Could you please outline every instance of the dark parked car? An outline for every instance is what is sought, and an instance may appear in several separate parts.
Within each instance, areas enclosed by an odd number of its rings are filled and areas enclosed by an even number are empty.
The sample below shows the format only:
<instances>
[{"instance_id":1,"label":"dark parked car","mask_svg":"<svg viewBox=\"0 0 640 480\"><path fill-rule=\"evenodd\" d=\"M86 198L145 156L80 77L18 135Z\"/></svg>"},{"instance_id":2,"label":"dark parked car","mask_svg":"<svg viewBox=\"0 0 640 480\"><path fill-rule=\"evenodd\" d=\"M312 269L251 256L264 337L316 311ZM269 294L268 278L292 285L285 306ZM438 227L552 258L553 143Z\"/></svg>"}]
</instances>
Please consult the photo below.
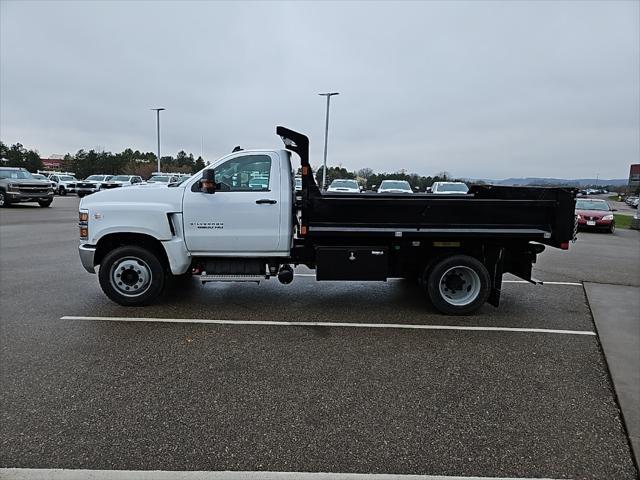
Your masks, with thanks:
<instances>
[{"instance_id":1,"label":"dark parked car","mask_svg":"<svg viewBox=\"0 0 640 480\"><path fill-rule=\"evenodd\" d=\"M578 219L578 228L588 228L601 230L605 230L611 233L615 232L615 221L613 212L617 210L611 208L605 200L593 199L579 198L576 202L576 212Z\"/></svg>"}]
</instances>

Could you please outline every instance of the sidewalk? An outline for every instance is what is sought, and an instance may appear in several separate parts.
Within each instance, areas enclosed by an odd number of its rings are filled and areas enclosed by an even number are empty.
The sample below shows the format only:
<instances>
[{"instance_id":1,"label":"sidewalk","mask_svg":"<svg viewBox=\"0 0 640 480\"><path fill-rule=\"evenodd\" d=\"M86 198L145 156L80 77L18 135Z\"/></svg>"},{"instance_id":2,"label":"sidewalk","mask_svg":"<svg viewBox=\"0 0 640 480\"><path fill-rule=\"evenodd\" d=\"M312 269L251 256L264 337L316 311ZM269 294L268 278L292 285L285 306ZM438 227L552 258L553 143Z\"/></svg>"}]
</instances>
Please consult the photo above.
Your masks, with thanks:
<instances>
[{"instance_id":1,"label":"sidewalk","mask_svg":"<svg viewBox=\"0 0 640 480\"><path fill-rule=\"evenodd\" d=\"M611 375L631 443L636 465L640 465L640 300L640 287L603 284L585 282L584 286L600 340Z\"/></svg>"}]
</instances>

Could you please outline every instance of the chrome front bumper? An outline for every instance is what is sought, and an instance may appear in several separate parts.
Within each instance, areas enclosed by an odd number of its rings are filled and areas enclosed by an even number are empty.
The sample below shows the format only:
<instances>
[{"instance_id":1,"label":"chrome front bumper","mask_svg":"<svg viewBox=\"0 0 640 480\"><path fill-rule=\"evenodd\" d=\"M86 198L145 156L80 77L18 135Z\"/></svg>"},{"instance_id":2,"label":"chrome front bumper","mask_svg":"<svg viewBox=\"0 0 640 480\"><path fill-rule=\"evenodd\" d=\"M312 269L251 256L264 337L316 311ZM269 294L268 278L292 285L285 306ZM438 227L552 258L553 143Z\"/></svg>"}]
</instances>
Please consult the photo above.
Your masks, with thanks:
<instances>
[{"instance_id":1,"label":"chrome front bumper","mask_svg":"<svg viewBox=\"0 0 640 480\"><path fill-rule=\"evenodd\" d=\"M79 246L79 254L81 262L83 266L87 272L95 274L94 259L96 248L95 246L85 244Z\"/></svg>"}]
</instances>

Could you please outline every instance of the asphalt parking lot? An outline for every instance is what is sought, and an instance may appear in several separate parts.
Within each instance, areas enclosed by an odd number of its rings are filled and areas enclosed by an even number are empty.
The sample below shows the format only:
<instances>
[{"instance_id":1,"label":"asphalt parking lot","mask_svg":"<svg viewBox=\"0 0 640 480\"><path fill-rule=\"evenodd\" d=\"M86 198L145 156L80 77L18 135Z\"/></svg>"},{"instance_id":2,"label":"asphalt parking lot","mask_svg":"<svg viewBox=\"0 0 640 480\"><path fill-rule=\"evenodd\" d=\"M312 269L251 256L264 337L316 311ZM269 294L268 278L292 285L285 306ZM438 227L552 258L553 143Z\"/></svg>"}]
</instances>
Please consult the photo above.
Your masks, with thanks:
<instances>
[{"instance_id":1,"label":"asphalt parking lot","mask_svg":"<svg viewBox=\"0 0 640 480\"><path fill-rule=\"evenodd\" d=\"M506 282L500 308L485 306L478 315L462 318L438 315L415 284L405 281L366 284L318 283L310 276L299 276L288 286L277 283L200 285L195 281L174 287L157 306L129 309L112 303L101 293L96 277L83 271L77 253L77 197L56 198L50 209L21 205L0 211L1 384L0 467L165 470L341 472L582 479L634 479L637 473L611 380L581 281L640 286L638 231L618 231L614 236L584 233L569 252L545 251L536 269L536 277L551 283L539 286ZM109 321L90 317L360 323L429 326L433 329Z\"/></svg>"}]
</instances>

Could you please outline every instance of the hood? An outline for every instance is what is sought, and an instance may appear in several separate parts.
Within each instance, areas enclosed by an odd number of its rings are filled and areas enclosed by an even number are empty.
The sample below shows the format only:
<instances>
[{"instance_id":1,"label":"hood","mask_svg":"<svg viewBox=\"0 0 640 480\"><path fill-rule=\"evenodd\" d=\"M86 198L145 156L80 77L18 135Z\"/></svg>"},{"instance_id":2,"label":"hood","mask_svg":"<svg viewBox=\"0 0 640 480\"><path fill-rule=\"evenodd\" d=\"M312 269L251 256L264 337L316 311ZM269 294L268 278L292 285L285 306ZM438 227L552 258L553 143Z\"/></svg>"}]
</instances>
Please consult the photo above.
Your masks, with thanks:
<instances>
[{"instance_id":1,"label":"hood","mask_svg":"<svg viewBox=\"0 0 640 480\"><path fill-rule=\"evenodd\" d=\"M52 183L47 180L27 179L3 179L9 184L16 184L22 186L45 187L50 187Z\"/></svg>"},{"instance_id":2,"label":"hood","mask_svg":"<svg viewBox=\"0 0 640 480\"><path fill-rule=\"evenodd\" d=\"M144 188L148 185L142 185L119 189L101 190L89 196L83 197L80 203L80 208L88 208L92 206L98 206L106 204L113 206L121 203L123 208L127 208L127 205L138 206L145 204L164 204L169 211L181 211L182 199L184 191L184 187L160 188Z\"/></svg>"},{"instance_id":3,"label":"hood","mask_svg":"<svg viewBox=\"0 0 640 480\"><path fill-rule=\"evenodd\" d=\"M595 217L613 214L613 212L611 211L595 210L586 210L576 209L574 213L587 216L595 216Z\"/></svg>"}]
</instances>

